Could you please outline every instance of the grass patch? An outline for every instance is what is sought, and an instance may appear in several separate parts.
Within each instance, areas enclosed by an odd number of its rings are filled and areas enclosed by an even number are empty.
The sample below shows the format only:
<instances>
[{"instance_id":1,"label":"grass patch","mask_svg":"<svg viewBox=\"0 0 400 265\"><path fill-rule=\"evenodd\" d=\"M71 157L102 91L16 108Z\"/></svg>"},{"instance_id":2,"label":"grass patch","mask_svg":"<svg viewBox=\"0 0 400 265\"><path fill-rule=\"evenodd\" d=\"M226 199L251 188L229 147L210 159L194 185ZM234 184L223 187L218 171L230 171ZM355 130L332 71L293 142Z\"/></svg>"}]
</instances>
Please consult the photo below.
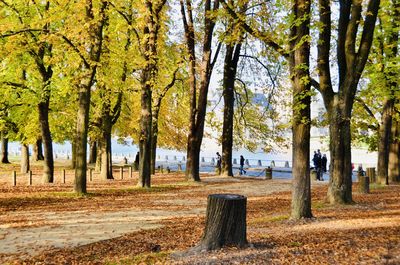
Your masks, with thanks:
<instances>
[{"instance_id":1,"label":"grass patch","mask_svg":"<svg viewBox=\"0 0 400 265\"><path fill-rule=\"evenodd\" d=\"M385 185L377 183L371 183L370 186L370 190L382 190L386 188L388 186L386 185Z\"/></svg>"},{"instance_id":2,"label":"grass patch","mask_svg":"<svg viewBox=\"0 0 400 265\"><path fill-rule=\"evenodd\" d=\"M289 218L289 216L287 215L281 215L277 216L267 216L256 218L252 220L250 220L250 224L260 224L270 222L279 222L284 220L288 220Z\"/></svg>"},{"instance_id":3,"label":"grass patch","mask_svg":"<svg viewBox=\"0 0 400 265\"><path fill-rule=\"evenodd\" d=\"M303 243L301 242L296 241L292 241L288 243L288 246L291 247L299 247L303 246Z\"/></svg>"},{"instance_id":4,"label":"grass patch","mask_svg":"<svg viewBox=\"0 0 400 265\"><path fill-rule=\"evenodd\" d=\"M106 262L105 264L110 265L118 265L139 264L166 264L168 260L171 253L172 252L162 251L161 252L153 253L144 253L134 256L131 258L124 259L117 261L110 262Z\"/></svg>"},{"instance_id":5,"label":"grass patch","mask_svg":"<svg viewBox=\"0 0 400 265\"><path fill-rule=\"evenodd\" d=\"M328 206L328 204L322 201L316 201L312 202L312 209L320 209L327 208Z\"/></svg>"}]
</instances>

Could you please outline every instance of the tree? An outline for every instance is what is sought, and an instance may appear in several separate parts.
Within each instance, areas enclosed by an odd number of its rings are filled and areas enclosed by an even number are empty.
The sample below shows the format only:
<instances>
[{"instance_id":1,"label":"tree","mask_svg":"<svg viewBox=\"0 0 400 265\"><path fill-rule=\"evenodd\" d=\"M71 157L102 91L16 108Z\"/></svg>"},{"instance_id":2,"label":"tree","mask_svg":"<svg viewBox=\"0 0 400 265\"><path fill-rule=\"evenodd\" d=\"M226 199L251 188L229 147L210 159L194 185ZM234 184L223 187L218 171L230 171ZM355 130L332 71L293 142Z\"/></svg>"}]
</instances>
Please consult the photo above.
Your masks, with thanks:
<instances>
[{"instance_id":1,"label":"tree","mask_svg":"<svg viewBox=\"0 0 400 265\"><path fill-rule=\"evenodd\" d=\"M320 24L318 44L318 66L319 84L314 84L321 92L328 115L330 140L330 152L331 156L330 163L331 170L328 194L329 201L333 204L352 203L352 182L350 121L353 105L358 83L366 63L372 42L377 14L379 9L380 0L369 0L365 18L362 17L362 1L353 1L339 0L339 7L340 13L338 23L337 53L338 71L338 89L336 93L333 88L330 65L332 21L331 20L331 1L325 0L319 0L319 24ZM361 19L363 22L361 36L358 40L359 32Z\"/></svg>"},{"instance_id":2,"label":"tree","mask_svg":"<svg viewBox=\"0 0 400 265\"><path fill-rule=\"evenodd\" d=\"M207 98L211 74L220 48L221 43L216 50L214 58L212 62L212 43L213 31L215 26L215 22L210 13L217 10L219 5L219 0L206 0L204 4L204 12L203 39L201 44L202 48L202 58L198 69L196 58L196 49L195 27L193 17L193 10L192 1L188 1L180 0L181 11L185 34L186 45L188 54L189 69L190 105L190 122L187 146L186 179L196 181L200 181L199 171L200 155L200 150L204 132L204 127L207 104ZM199 89L197 89L198 76L200 78L199 85Z\"/></svg>"},{"instance_id":3,"label":"tree","mask_svg":"<svg viewBox=\"0 0 400 265\"><path fill-rule=\"evenodd\" d=\"M293 185L291 218L295 219L312 217L311 208L310 174L309 168L310 118L310 90L311 82L309 72L309 63L310 45L309 41L310 9L310 1L297 0L292 3L292 11L291 15L292 19L290 27L289 49L282 47L274 40L273 35L269 32L260 31L255 27L250 27L225 1L220 0L224 7L234 19L241 20L241 24L244 30L263 41L267 45L283 56L289 63L289 67L293 92L293 118L292 122L293 160Z\"/></svg>"},{"instance_id":4,"label":"tree","mask_svg":"<svg viewBox=\"0 0 400 265\"><path fill-rule=\"evenodd\" d=\"M228 18L228 26L227 35L232 36L232 40L229 40L226 46L226 48L223 71L223 92L224 104L222 136L222 175L233 176L232 167L232 155L233 139L234 117L234 96L236 75L239 61L241 48L244 35L238 24L237 26L232 18ZM242 14L247 6L246 5L240 7ZM239 33L235 32L236 28L239 28ZM230 1L229 5L233 5L233 1Z\"/></svg>"}]
</instances>

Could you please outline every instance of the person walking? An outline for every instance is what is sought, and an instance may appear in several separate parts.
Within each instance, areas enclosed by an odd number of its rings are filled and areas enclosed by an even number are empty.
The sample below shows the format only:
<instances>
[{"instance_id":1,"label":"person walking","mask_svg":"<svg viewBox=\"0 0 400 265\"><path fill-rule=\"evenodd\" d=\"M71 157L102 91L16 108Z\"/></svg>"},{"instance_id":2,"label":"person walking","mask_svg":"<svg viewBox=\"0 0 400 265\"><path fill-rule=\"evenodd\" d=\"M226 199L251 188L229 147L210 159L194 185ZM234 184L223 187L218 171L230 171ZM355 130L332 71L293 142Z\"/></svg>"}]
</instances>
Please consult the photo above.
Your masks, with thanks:
<instances>
[{"instance_id":1,"label":"person walking","mask_svg":"<svg viewBox=\"0 0 400 265\"><path fill-rule=\"evenodd\" d=\"M246 170L245 172L244 167L245 160L242 154L240 157L240 162L239 175L246 174Z\"/></svg>"},{"instance_id":2,"label":"person walking","mask_svg":"<svg viewBox=\"0 0 400 265\"><path fill-rule=\"evenodd\" d=\"M222 159L220 154L219 153L218 151L216 154L217 155L216 162L217 162L216 167L218 171L218 174L221 174L221 161Z\"/></svg>"}]
</instances>

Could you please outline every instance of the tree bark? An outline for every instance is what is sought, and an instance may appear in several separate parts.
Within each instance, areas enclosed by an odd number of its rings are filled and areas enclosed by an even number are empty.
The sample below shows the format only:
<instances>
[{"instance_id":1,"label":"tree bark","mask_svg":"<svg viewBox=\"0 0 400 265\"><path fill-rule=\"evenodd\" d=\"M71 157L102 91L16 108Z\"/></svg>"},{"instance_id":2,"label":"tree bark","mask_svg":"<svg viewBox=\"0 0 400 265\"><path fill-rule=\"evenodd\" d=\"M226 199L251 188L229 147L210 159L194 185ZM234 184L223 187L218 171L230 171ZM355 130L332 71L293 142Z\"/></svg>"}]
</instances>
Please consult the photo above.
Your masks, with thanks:
<instances>
[{"instance_id":1,"label":"tree bark","mask_svg":"<svg viewBox=\"0 0 400 265\"><path fill-rule=\"evenodd\" d=\"M215 250L225 246L235 246L241 248L247 246L246 227L246 208L247 198L241 195L231 194L213 194L208 196L205 231L199 245L190 251Z\"/></svg>"},{"instance_id":2,"label":"tree bark","mask_svg":"<svg viewBox=\"0 0 400 265\"><path fill-rule=\"evenodd\" d=\"M6 164L10 163L8 157L8 139L5 132L1 132L1 163Z\"/></svg>"},{"instance_id":3,"label":"tree bark","mask_svg":"<svg viewBox=\"0 0 400 265\"><path fill-rule=\"evenodd\" d=\"M52 139L49 124L48 117L49 105L50 95L48 94L38 106L39 114L39 119L41 130L41 137L43 142L44 152L43 177L43 183L52 183L54 180L54 165L53 152ZM46 93L50 93L49 91Z\"/></svg>"},{"instance_id":4,"label":"tree bark","mask_svg":"<svg viewBox=\"0 0 400 265\"><path fill-rule=\"evenodd\" d=\"M103 179L114 179L113 177L112 166L112 157L111 136L111 132L112 126L111 119L112 118L107 115L102 117L102 139L100 140L99 153L101 157L100 162L100 178Z\"/></svg>"},{"instance_id":5,"label":"tree bark","mask_svg":"<svg viewBox=\"0 0 400 265\"><path fill-rule=\"evenodd\" d=\"M90 145L89 162L89 164L93 164L96 163L97 157L97 145L98 145L96 140L90 140L89 143L90 141L89 147Z\"/></svg>"},{"instance_id":6,"label":"tree bark","mask_svg":"<svg viewBox=\"0 0 400 265\"><path fill-rule=\"evenodd\" d=\"M351 143L350 120L351 110L347 109L351 106L346 105L347 110L343 109L344 104L342 99L336 93L334 102L338 102L332 106L327 108L330 124L329 128L330 136L330 152L331 156L330 163L331 172L329 182L328 195L328 200L332 203L347 204L352 202L352 177L351 154Z\"/></svg>"},{"instance_id":7,"label":"tree bark","mask_svg":"<svg viewBox=\"0 0 400 265\"><path fill-rule=\"evenodd\" d=\"M394 99L385 99L383 106L383 111L381 119L381 123L379 127L378 148L378 160L377 175L377 179L378 183L388 185L389 183L388 173L389 159L390 138L392 127L392 114L394 103Z\"/></svg>"},{"instance_id":8,"label":"tree bark","mask_svg":"<svg viewBox=\"0 0 400 265\"><path fill-rule=\"evenodd\" d=\"M33 154L32 156L34 161L39 161L44 160L42 144L42 140L40 136L36 141L34 145L33 146Z\"/></svg>"},{"instance_id":9,"label":"tree bark","mask_svg":"<svg viewBox=\"0 0 400 265\"><path fill-rule=\"evenodd\" d=\"M29 145L25 144L22 144L21 147L21 173L28 173L30 169L29 152Z\"/></svg>"},{"instance_id":10,"label":"tree bark","mask_svg":"<svg viewBox=\"0 0 400 265\"><path fill-rule=\"evenodd\" d=\"M223 115L222 144L222 175L229 176L233 176L232 165L233 132L234 104L234 88L237 69L241 47L241 43L237 43L239 44L227 45L226 50L224 66L223 85L224 110Z\"/></svg>"},{"instance_id":11,"label":"tree bark","mask_svg":"<svg viewBox=\"0 0 400 265\"><path fill-rule=\"evenodd\" d=\"M292 77L293 99L292 145L293 151L293 187L292 192L291 215L291 219L312 218L311 205L310 162L310 129L311 117L310 110L311 98L310 93L311 83L304 80L310 79L309 69L310 43L302 40L309 35L310 18L310 11L311 3L307 0L295 0L292 12L295 20L303 18L301 24L297 25L295 21L291 29L291 52L289 61L290 73Z\"/></svg>"},{"instance_id":12,"label":"tree bark","mask_svg":"<svg viewBox=\"0 0 400 265\"><path fill-rule=\"evenodd\" d=\"M399 130L399 122L394 120L393 120L392 124L391 133L391 138L390 136L391 141L389 151L389 167L388 171L389 179L390 182L400 182L400 144L398 140L399 135L400 137Z\"/></svg>"},{"instance_id":13,"label":"tree bark","mask_svg":"<svg viewBox=\"0 0 400 265\"><path fill-rule=\"evenodd\" d=\"M71 140L71 168L74 169L76 168L76 145L77 147L76 141L76 137L73 137L75 138Z\"/></svg>"}]
</instances>

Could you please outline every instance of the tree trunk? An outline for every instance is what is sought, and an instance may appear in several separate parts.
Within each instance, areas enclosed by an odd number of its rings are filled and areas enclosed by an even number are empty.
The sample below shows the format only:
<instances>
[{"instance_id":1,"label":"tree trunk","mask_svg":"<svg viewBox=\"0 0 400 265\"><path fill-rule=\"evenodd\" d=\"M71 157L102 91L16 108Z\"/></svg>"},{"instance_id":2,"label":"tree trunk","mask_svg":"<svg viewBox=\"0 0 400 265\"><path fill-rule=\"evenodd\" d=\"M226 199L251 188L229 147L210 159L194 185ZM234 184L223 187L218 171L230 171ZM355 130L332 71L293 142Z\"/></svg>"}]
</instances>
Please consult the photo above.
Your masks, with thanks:
<instances>
[{"instance_id":1,"label":"tree trunk","mask_svg":"<svg viewBox=\"0 0 400 265\"><path fill-rule=\"evenodd\" d=\"M187 148L186 179L200 181L199 168L199 162L200 152L204 131L204 124L206 112L208 91L210 79L213 67L211 60L211 54L212 38L215 22L207 15L204 16L204 34L202 46L202 61L199 73L196 73L195 39L191 1L186 1L186 8L183 0L181 0L181 11L184 25L186 44L189 54L189 78L190 94L191 98L190 103L190 123ZM206 0L204 4L204 12L206 13L218 9L219 4L218 0L213 1L213 8L211 4L212 0ZM198 101L197 100L196 75L200 75L200 85ZM215 56L218 55L219 50L217 50Z\"/></svg>"},{"instance_id":2,"label":"tree trunk","mask_svg":"<svg viewBox=\"0 0 400 265\"><path fill-rule=\"evenodd\" d=\"M342 204L347 204L352 202L352 178L351 155L351 143L350 120L350 116L351 110L345 110L343 109L345 105L336 93L334 101L334 105L330 108L328 108L330 139L330 152L331 156L330 161L331 172L328 191L328 200L333 204L337 203Z\"/></svg>"},{"instance_id":3,"label":"tree trunk","mask_svg":"<svg viewBox=\"0 0 400 265\"><path fill-rule=\"evenodd\" d=\"M155 174L156 160L156 155L158 139L158 116L159 118L160 105L156 104L153 108L152 119L152 131L151 150L151 174Z\"/></svg>"},{"instance_id":4,"label":"tree trunk","mask_svg":"<svg viewBox=\"0 0 400 265\"><path fill-rule=\"evenodd\" d=\"M6 164L10 163L8 157L8 139L5 132L1 132L1 163Z\"/></svg>"},{"instance_id":5,"label":"tree trunk","mask_svg":"<svg viewBox=\"0 0 400 265\"><path fill-rule=\"evenodd\" d=\"M208 196L208 201L207 205L205 230L201 241L198 246L192 249L192 251L215 250L225 246L245 247L248 244L246 234L246 208L247 198L241 195L231 194L213 194Z\"/></svg>"},{"instance_id":6,"label":"tree trunk","mask_svg":"<svg viewBox=\"0 0 400 265\"><path fill-rule=\"evenodd\" d=\"M142 81L141 107L140 131L139 150L139 179L138 186L143 187L150 188L151 184L151 140L152 136L151 131L152 127L151 96L151 88L149 84L150 80L151 69L143 72Z\"/></svg>"},{"instance_id":7,"label":"tree trunk","mask_svg":"<svg viewBox=\"0 0 400 265\"><path fill-rule=\"evenodd\" d=\"M42 144L42 139L40 138L42 137L38 138L33 146L33 154L32 156L34 161L39 161L44 160Z\"/></svg>"},{"instance_id":8,"label":"tree trunk","mask_svg":"<svg viewBox=\"0 0 400 265\"><path fill-rule=\"evenodd\" d=\"M399 122L394 120L393 120L392 124L391 133L391 138L390 136L391 142L389 152L389 166L388 173L390 182L400 182L400 144L398 139L399 135Z\"/></svg>"},{"instance_id":9,"label":"tree trunk","mask_svg":"<svg viewBox=\"0 0 400 265\"><path fill-rule=\"evenodd\" d=\"M81 194L87 193L87 139L89 119L90 97L90 86L81 84L79 88L79 96L77 117L76 138L75 142L76 144L75 151L76 153L75 162L76 164L75 169L74 192Z\"/></svg>"},{"instance_id":10,"label":"tree trunk","mask_svg":"<svg viewBox=\"0 0 400 265\"><path fill-rule=\"evenodd\" d=\"M76 142L76 136L75 138L71 140L71 168L74 169L76 168L76 145L77 147Z\"/></svg>"},{"instance_id":11,"label":"tree trunk","mask_svg":"<svg viewBox=\"0 0 400 265\"><path fill-rule=\"evenodd\" d=\"M379 127L378 150L378 156L377 179L377 183L389 185L388 178L389 155L390 141L390 136L392 128L392 111L394 103L394 99L386 99L383 105L383 111L381 119L381 123Z\"/></svg>"},{"instance_id":12,"label":"tree trunk","mask_svg":"<svg viewBox=\"0 0 400 265\"><path fill-rule=\"evenodd\" d=\"M232 165L233 130L234 106L234 87L241 46L241 44L234 45L227 45L224 66L223 87L224 107L224 111L222 137L222 175L229 176L233 176Z\"/></svg>"},{"instance_id":13,"label":"tree trunk","mask_svg":"<svg viewBox=\"0 0 400 265\"><path fill-rule=\"evenodd\" d=\"M100 178L103 179L113 179L112 164L111 134L111 130L112 126L110 117L103 117L102 122L102 134L101 145L99 146L101 158L100 174Z\"/></svg>"},{"instance_id":14,"label":"tree trunk","mask_svg":"<svg viewBox=\"0 0 400 265\"><path fill-rule=\"evenodd\" d=\"M310 12L311 1L303 0L296 0L293 6L293 11L294 19L298 19L306 17L308 19L302 19L302 23L297 26L292 26L291 33L292 40L290 44L293 51L290 57L290 73L292 77L293 97L293 112L292 133L293 163L292 167L293 171L293 186L292 191L291 214L291 219L312 218L311 205L310 162L310 125L311 121L310 108L311 101L310 90L311 86L310 82L303 82L310 78L309 69L310 43L303 41L304 37L309 36Z\"/></svg>"},{"instance_id":15,"label":"tree trunk","mask_svg":"<svg viewBox=\"0 0 400 265\"><path fill-rule=\"evenodd\" d=\"M96 163L97 157L97 141L93 140L88 141L90 142L89 147L90 145L89 160L89 164L93 164Z\"/></svg>"},{"instance_id":16,"label":"tree trunk","mask_svg":"<svg viewBox=\"0 0 400 265\"><path fill-rule=\"evenodd\" d=\"M25 144L22 144L21 147L21 173L28 173L30 169L29 152L29 145Z\"/></svg>"},{"instance_id":17,"label":"tree trunk","mask_svg":"<svg viewBox=\"0 0 400 265\"><path fill-rule=\"evenodd\" d=\"M52 183L54 180L54 165L53 152L52 139L50 131L49 123L48 119L49 103L49 96L42 101L44 102L39 103L38 107L39 113L39 120L41 128L41 134L43 143L44 151L43 177L43 183Z\"/></svg>"}]
</instances>

